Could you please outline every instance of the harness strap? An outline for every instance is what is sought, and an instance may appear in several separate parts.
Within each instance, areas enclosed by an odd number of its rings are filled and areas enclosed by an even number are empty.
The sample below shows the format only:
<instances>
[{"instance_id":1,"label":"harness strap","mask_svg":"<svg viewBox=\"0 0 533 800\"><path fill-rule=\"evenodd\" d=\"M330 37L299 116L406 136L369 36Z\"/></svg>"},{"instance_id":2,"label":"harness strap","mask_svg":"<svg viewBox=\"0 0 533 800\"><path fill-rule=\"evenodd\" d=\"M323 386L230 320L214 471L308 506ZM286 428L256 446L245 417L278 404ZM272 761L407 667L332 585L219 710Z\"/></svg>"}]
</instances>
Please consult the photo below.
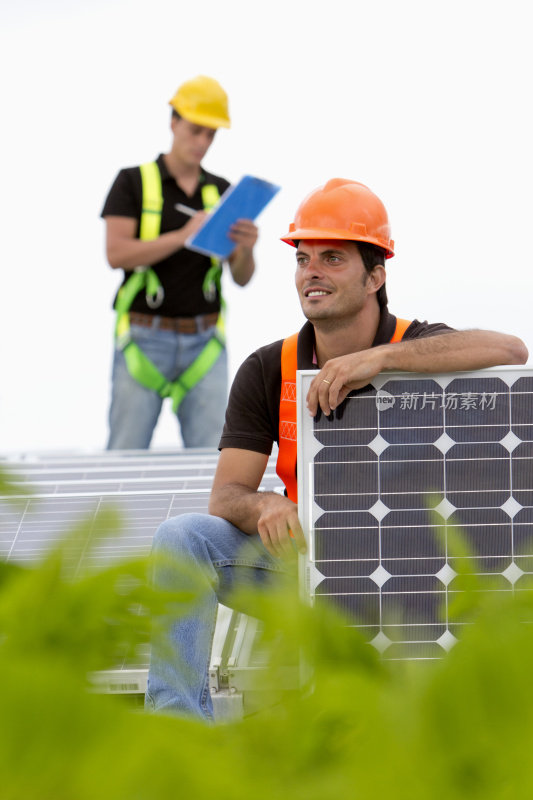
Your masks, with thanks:
<instances>
[{"instance_id":1,"label":"harness strap","mask_svg":"<svg viewBox=\"0 0 533 800\"><path fill-rule=\"evenodd\" d=\"M407 329L411 324L412 321L403 319L397 318L395 330L393 336L390 341L390 343L396 343L401 341Z\"/></svg>"},{"instance_id":2,"label":"harness strap","mask_svg":"<svg viewBox=\"0 0 533 800\"><path fill-rule=\"evenodd\" d=\"M211 257L211 265L204 278L202 289L206 300L211 303L219 294L222 309L224 306L221 288L222 265L218 259ZM212 184L204 184L201 189L202 202L205 210L210 211L215 207L220 198L218 188Z\"/></svg>"},{"instance_id":3,"label":"harness strap","mask_svg":"<svg viewBox=\"0 0 533 800\"><path fill-rule=\"evenodd\" d=\"M139 231L139 239L146 241L158 238L160 232L161 216L163 204L162 184L160 171L156 162L150 162L141 165L140 168L142 187L142 208Z\"/></svg>"},{"instance_id":4,"label":"harness strap","mask_svg":"<svg viewBox=\"0 0 533 800\"><path fill-rule=\"evenodd\" d=\"M296 390L297 353L298 332L283 341L281 356L281 385L279 419L279 448L276 468L276 472L286 487L288 496L293 502L297 503L297 490L296 467L297 459Z\"/></svg>"},{"instance_id":5,"label":"harness strap","mask_svg":"<svg viewBox=\"0 0 533 800\"><path fill-rule=\"evenodd\" d=\"M217 323L215 330L215 334L207 343L199 356L192 363L180 376L177 380L170 384L169 392L168 393L172 400L172 408L175 414L183 399L190 390L195 387L214 365L223 351L225 344L224 336L220 334L220 330Z\"/></svg>"}]
</instances>

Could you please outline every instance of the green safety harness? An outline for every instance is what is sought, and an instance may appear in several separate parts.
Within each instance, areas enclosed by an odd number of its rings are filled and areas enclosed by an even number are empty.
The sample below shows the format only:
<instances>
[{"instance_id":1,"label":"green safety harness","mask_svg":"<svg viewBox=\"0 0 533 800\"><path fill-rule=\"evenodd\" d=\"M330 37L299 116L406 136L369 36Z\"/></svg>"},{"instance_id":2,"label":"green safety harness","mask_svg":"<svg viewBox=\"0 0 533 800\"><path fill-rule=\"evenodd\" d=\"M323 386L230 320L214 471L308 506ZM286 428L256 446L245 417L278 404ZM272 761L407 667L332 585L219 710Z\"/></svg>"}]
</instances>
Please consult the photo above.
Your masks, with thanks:
<instances>
[{"instance_id":1,"label":"green safety harness","mask_svg":"<svg viewBox=\"0 0 533 800\"><path fill-rule=\"evenodd\" d=\"M147 305L154 310L162 304L164 291L156 272L150 267L136 268L119 291L115 303L117 314L115 334L117 348L123 352L128 371L135 380L147 388L156 392L163 398L171 397L174 414L187 393L206 375L216 362L225 346L225 336L221 287L222 265L217 259L211 259L211 266L206 274L203 285L204 296L211 301L216 297L217 291L221 300L221 311L212 337L198 356L175 381L169 381L131 338L129 311L136 296L144 289ZM154 240L160 235L161 217L163 202L161 177L157 162L151 162L140 166L142 185L142 210L140 222L139 238L143 240ZM217 186L210 184L204 184L201 190L204 209L209 212L216 204L220 197Z\"/></svg>"}]
</instances>

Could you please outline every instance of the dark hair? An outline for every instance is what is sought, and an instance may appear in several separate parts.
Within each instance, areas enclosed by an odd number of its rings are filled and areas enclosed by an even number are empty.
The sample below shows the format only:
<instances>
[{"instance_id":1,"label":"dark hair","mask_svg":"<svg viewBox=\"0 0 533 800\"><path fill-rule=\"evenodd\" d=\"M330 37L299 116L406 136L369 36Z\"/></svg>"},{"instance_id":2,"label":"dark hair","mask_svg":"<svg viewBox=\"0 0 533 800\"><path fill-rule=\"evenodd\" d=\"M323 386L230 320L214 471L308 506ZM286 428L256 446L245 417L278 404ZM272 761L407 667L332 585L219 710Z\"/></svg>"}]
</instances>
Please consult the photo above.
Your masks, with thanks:
<instances>
[{"instance_id":1,"label":"dark hair","mask_svg":"<svg viewBox=\"0 0 533 800\"><path fill-rule=\"evenodd\" d=\"M172 111L172 118L174 118L178 120L182 119L181 115L173 108Z\"/></svg>"},{"instance_id":2,"label":"dark hair","mask_svg":"<svg viewBox=\"0 0 533 800\"><path fill-rule=\"evenodd\" d=\"M357 241L359 242L354 242L357 246L367 273L370 274L376 265L385 266L386 253L385 250L370 243ZM385 307L388 303L385 284L377 291L377 297L380 307Z\"/></svg>"}]
</instances>

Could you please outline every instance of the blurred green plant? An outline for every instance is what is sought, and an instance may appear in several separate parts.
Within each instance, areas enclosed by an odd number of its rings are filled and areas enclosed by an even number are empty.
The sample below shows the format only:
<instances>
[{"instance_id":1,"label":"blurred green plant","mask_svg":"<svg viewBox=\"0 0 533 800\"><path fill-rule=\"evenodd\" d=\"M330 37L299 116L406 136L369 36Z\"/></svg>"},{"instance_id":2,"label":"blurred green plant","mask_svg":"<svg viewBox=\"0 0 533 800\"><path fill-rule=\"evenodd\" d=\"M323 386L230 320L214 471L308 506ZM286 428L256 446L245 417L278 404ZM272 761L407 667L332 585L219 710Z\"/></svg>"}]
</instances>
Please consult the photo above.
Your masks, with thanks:
<instances>
[{"instance_id":1,"label":"blurred green plant","mask_svg":"<svg viewBox=\"0 0 533 800\"><path fill-rule=\"evenodd\" d=\"M149 588L147 559L122 561L101 569L89 568L95 523L82 525L36 567L0 564L0 800L157 800L167 798L333 800L378 798L504 800L533 798L533 690L531 681L533 600L532 592L499 593L479 592L474 582L465 581L463 608L475 609L475 624L466 626L459 644L439 662L386 663L331 609L312 609L298 602L293 588L281 587L272 593L238 599L264 620L262 646L269 653L273 677L297 649L313 672L312 686L287 694L284 701L231 724L209 727L194 721L143 713L125 704L122 698L92 692L87 675L134 654L154 634L153 623L170 607L194 601L196 588L191 584L184 592L158 593ZM98 519L97 529L116 536L119 518L108 511Z\"/></svg>"}]
</instances>

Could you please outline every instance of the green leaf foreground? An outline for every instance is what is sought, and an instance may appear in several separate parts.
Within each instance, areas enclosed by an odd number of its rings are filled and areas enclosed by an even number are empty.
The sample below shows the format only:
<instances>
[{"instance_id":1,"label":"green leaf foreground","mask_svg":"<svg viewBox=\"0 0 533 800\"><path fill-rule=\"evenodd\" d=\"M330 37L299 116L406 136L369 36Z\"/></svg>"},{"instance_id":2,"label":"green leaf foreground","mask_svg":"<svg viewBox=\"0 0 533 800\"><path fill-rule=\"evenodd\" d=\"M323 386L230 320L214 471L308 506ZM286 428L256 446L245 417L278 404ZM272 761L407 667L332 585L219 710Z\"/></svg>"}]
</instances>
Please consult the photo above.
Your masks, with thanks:
<instances>
[{"instance_id":1,"label":"green leaf foreground","mask_svg":"<svg viewBox=\"0 0 533 800\"><path fill-rule=\"evenodd\" d=\"M276 685L276 673L299 652L313 677L306 685L241 721L210 727L195 721L144 713L119 697L92 692L88 674L134 656L138 647L159 633L155 622L188 607L203 587L186 574L174 593L159 593L150 588L148 559L125 560L100 569L85 567L95 543L95 530L117 537L120 519L111 511L78 528L36 566L29 568L0 563L0 800L137 800L225 798L310 800L388 798L416 800L448 798L530 800L533 795L533 683L530 672L533 661L533 596L531 592L482 592L474 581L464 580L464 596L458 612L475 618L452 651L437 662L383 662L357 631L330 609L312 609L299 602L293 585L266 594L238 598L265 621L261 646L269 656L272 686Z\"/></svg>"}]
</instances>

